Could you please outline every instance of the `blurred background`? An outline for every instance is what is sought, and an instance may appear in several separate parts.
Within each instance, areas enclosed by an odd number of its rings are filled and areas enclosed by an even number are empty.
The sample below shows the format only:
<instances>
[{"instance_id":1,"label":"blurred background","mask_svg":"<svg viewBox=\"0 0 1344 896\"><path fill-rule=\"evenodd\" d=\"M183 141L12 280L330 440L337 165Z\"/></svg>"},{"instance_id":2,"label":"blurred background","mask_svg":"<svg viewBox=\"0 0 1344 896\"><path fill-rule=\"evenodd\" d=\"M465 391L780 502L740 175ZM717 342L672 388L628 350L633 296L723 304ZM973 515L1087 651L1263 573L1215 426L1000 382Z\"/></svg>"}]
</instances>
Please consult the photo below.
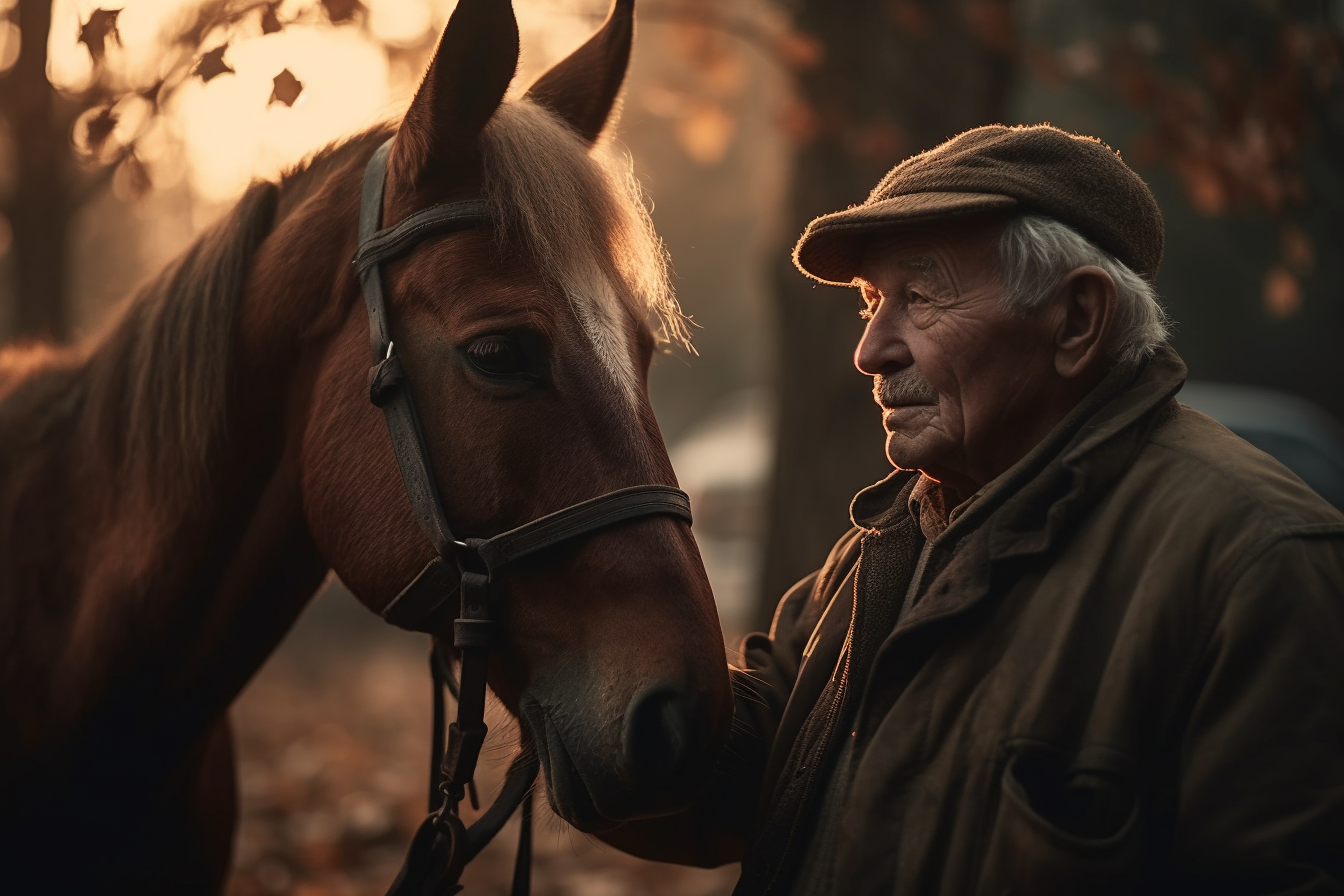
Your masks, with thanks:
<instances>
[{"instance_id":1,"label":"blurred background","mask_svg":"<svg viewBox=\"0 0 1344 896\"><path fill-rule=\"evenodd\" d=\"M1344 0L640 0L635 54L614 150L629 155L671 254L682 306L696 324L696 351L655 358L652 397L679 475L695 504L697 528L730 648L745 631L767 625L774 602L788 585L817 566L846 526L849 496L886 473L879 418L849 357L859 331L858 302L850 292L811 286L789 264L791 244L810 218L860 201L891 165L964 129L988 122L1050 123L1103 138L1149 181L1166 215L1167 254L1156 286L1178 323L1174 340L1195 378L1282 390L1344 418ZM412 92L453 0L0 0L0 340L78 340L96 332L111 308L228 206L253 176L270 177L328 142L399 113ZM237 704L244 815L231 894L381 894L420 815L428 757L428 684L421 640L381 627L332 582ZM537 893L728 893L734 870L700 871L635 862L543 816L538 829ZM515 0L524 46L520 86L578 45L606 16L606 0ZM468 873L469 892L505 892L511 845L501 842ZM502 712L493 759L505 763L512 743Z\"/></svg>"}]
</instances>

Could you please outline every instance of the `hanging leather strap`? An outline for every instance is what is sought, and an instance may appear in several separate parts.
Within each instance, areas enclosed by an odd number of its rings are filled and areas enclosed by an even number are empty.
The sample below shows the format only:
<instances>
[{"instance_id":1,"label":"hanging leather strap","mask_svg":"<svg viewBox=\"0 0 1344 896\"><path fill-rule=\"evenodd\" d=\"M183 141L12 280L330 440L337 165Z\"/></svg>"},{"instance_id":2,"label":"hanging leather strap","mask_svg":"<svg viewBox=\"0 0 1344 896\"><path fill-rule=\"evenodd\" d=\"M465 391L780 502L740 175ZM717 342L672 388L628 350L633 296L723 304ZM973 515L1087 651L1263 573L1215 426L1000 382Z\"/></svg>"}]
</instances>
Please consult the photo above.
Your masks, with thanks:
<instances>
[{"instance_id":1,"label":"hanging leather strap","mask_svg":"<svg viewBox=\"0 0 1344 896\"><path fill-rule=\"evenodd\" d=\"M431 780L429 800L431 814L421 823L414 836L406 858L387 896L441 896L461 890L457 884L463 869L499 832L512 814L521 804L522 816L512 889L513 896L527 896L530 889L531 839L533 784L540 769L535 749L528 746L516 756L508 769L500 792L493 803L470 828L465 827L455 813L449 810L440 788L445 779L439 758L443 752L443 724L446 716L443 695L445 687L456 697L460 693L445 655L436 648L431 651L431 675L434 685L434 719Z\"/></svg>"},{"instance_id":2,"label":"hanging leather strap","mask_svg":"<svg viewBox=\"0 0 1344 896\"><path fill-rule=\"evenodd\" d=\"M524 806L525 830L529 828L532 787L540 768L534 750L526 750L516 756L507 773L500 793L492 804L470 828L466 828L456 814L445 812L432 814L422 821L413 838L405 860L386 896L443 896L461 891L458 881L464 868L499 832L519 805ZM515 865L514 892L525 895L530 864L530 830L525 838L520 835L520 852ZM520 891L520 870L523 881Z\"/></svg>"},{"instance_id":3,"label":"hanging leather strap","mask_svg":"<svg viewBox=\"0 0 1344 896\"><path fill-rule=\"evenodd\" d=\"M534 800L534 790L529 790L524 797L521 809L519 840L515 856L514 876L511 896L529 896L532 847L532 827Z\"/></svg>"}]
</instances>

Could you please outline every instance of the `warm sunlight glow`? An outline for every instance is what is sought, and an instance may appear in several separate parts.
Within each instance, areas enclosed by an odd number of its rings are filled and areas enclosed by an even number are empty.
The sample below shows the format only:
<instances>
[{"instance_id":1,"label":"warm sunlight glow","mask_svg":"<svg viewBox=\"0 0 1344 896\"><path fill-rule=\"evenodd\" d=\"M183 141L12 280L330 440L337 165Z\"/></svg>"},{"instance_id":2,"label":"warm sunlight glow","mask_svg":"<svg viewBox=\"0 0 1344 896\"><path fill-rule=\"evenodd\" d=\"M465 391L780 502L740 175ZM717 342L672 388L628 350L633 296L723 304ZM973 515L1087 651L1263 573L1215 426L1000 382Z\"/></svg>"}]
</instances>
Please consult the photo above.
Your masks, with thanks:
<instances>
[{"instance_id":1,"label":"warm sunlight glow","mask_svg":"<svg viewBox=\"0 0 1344 896\"><path fill-rule=\"evenodd\" d=\"M442 21L444 17L425 0L372 0L368 3L369 11L369 27L376 38L392 46L413 46L423 38L425 34L433 29L436 21Z\"/></svg>"},{"instance_id":2,"label":"warm sunlight glow","mask_svg":"<svg viewBox=\"0 0 1344 896\"><path fill-rule=\"evenodd\" d=\"M575 49L602 24L612 4L608 0L518 0L514 4L519 23L522 52L519 69L519 86L525 86L553 64Z\"/></svg>"},{"instance_id":3,"label":"warm sunlight glow","mask_svg":"<svg viewBox=\"0 0 1344 896\"><path fill-rule=\"evenodd\" d=\"M317 4L288 0L278 9L284 30L264 36L259 27L243 27L239 34L208 36L203 46L207 50L229 41L222 60L234 73L219 74L206 82L190 75L168 105L166 118L141 137L136 154L149 165L154 184L164 187L186 175L196 195L210 204L228 200L240 193L252 176L270 177L335 139L397 113L408 102L421 69L414 64L394 70L388 63L387 48L432 47L456 0L366 0L367 28L295 23L297 15L313 19ZM89 47L79 41L81 27L97 9L122 9L115 21L120 44L111 39L105 43L107 66L134 83L150 83L171 60L161 38L180 17L190 15L199 0L54 0L48 76L59 89L72 93L88 88L94 69ZM581 43L600 25L609 10L609 0L516 0L523 49L517 85L521 88ZM104 154L110 154L145 121L145 110L133 103L117 106L118 125ZM277 89L273 79L287 69L302 86L292 106L270 100ZM8 30L0 31L0 66L18 47ZM172 149L172 134L182 142L181 160Z\"/></svg>"},{"instance_id":4,"label":"warm sunlight glow","mask_svg":"<svg viewBox=\"0 0 1344 896\"><path fill-rule=\"evenodd\" d=\"M92 63L86 48L77 41L80 26L95 5L81 0L52 0L52 22L48 45L49 53L47 75L52 84L60 90L77 91L87 86L92 73Z\"/></svg>"},{"instance_id":5,"label":"warm sunlight glow","mask_svg":"<svg viewBox=\"0 0 1344 896\"><path fill-rule=\"evenodd\" d=\"M173 102L173 119L186 146L190 181L196 192L207 200L223 200L238 194L253 176L272 176L338 137L375 122L387 109L387 60L379 47L353 30L291 26L281 32L232 44L224 58L236 73L218 76L206 84L197 80L184 86ZM292 107L271 100L275 76L287 68L304 86Z\"/></svg>"},{"instance_id":6,"label":"warm sunlight glow","mask_svg":"<svg viewBox=\"0 0 1344 896\"><path fill-rule=\"evenodd\" d=\"M20 31L15 23L3 20L0 24L0 73L10 69L17 61L20 47Z\"/></svg>"},{"instance_id":7,"label":"warm sunlight glow","mask_svg":"<svg viewBox=\"0 0 1344 896\"><path fill-rule=\"evenodd\" d=\"M66 91L77 91L87 87L93 68L89 50L78 41L81 27L96 9L121 9L115 21L121 45L111 44L108 48L108 60L133 78L152 71L161 63L160 37L166 25L180 15L187 15L195 4L192 0L67 0L53 0L49 52L48 77L57 88Z\"/></svg>"}]
</instances>

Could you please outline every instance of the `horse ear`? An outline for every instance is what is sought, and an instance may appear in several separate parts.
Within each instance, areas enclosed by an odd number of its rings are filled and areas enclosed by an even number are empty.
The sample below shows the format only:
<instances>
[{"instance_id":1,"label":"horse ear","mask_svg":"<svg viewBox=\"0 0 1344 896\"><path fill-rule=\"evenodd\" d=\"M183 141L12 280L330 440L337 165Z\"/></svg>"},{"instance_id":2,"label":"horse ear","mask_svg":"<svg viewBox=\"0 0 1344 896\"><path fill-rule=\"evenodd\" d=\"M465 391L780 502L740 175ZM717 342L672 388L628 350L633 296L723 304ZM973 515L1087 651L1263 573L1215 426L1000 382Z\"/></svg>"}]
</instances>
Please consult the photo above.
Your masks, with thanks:
<instances>
[{"instance_id":1,"label":"horse ear","mask_svg":"<svg viewBox=\"0 0 1344 896\"><path fill-rule=\"evenodd\" d=\"M528 97L556 113L590 143L595 141L607 123L624 80L630 57L634 22L634 0L615 0L615 4L603 27L584 44L538 79L527 91Z\"/></svg>"},{"instance_id":2,"label":"horse ear","mask_svg":"<svg viewBox=\"0 0 1344 896\"><path fill-rule=\"evenodd\" d=\"M404 178L417 179L436 164L452 161L473 150L482 130L501 103L516 70L519 56L519 32L510 0L459 0L447 23L426 74L398 130L389 166Z\"/></svg>"}]
</instances>

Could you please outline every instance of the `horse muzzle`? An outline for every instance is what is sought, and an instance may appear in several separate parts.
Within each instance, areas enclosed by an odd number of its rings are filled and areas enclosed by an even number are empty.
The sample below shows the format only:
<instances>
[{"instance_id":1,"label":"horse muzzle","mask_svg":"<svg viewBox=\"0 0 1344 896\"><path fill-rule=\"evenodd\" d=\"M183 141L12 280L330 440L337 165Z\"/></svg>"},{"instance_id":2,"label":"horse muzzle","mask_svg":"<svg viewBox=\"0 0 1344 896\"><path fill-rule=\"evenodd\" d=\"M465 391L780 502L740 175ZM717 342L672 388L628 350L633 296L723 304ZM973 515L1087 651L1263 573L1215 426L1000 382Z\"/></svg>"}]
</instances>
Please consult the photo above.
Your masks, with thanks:
<instances>
[{"instance_id":1,"label":"horse muzzle","mask_svg":"<svg viewBox=\"0 0 1344 896\"><path fill-rule=\"evenodd\" d=\"M559 816L585 833L597 833L631 820L673 814L688 807L708 773L714 750L723 737L710 712L709 700L679 682L659 682L635 692L614 725L584 722L584 714L566 706L565 702L525 696L519 711L535 742L542 763L551 806Z\"/></svg>"}]
</instances>

